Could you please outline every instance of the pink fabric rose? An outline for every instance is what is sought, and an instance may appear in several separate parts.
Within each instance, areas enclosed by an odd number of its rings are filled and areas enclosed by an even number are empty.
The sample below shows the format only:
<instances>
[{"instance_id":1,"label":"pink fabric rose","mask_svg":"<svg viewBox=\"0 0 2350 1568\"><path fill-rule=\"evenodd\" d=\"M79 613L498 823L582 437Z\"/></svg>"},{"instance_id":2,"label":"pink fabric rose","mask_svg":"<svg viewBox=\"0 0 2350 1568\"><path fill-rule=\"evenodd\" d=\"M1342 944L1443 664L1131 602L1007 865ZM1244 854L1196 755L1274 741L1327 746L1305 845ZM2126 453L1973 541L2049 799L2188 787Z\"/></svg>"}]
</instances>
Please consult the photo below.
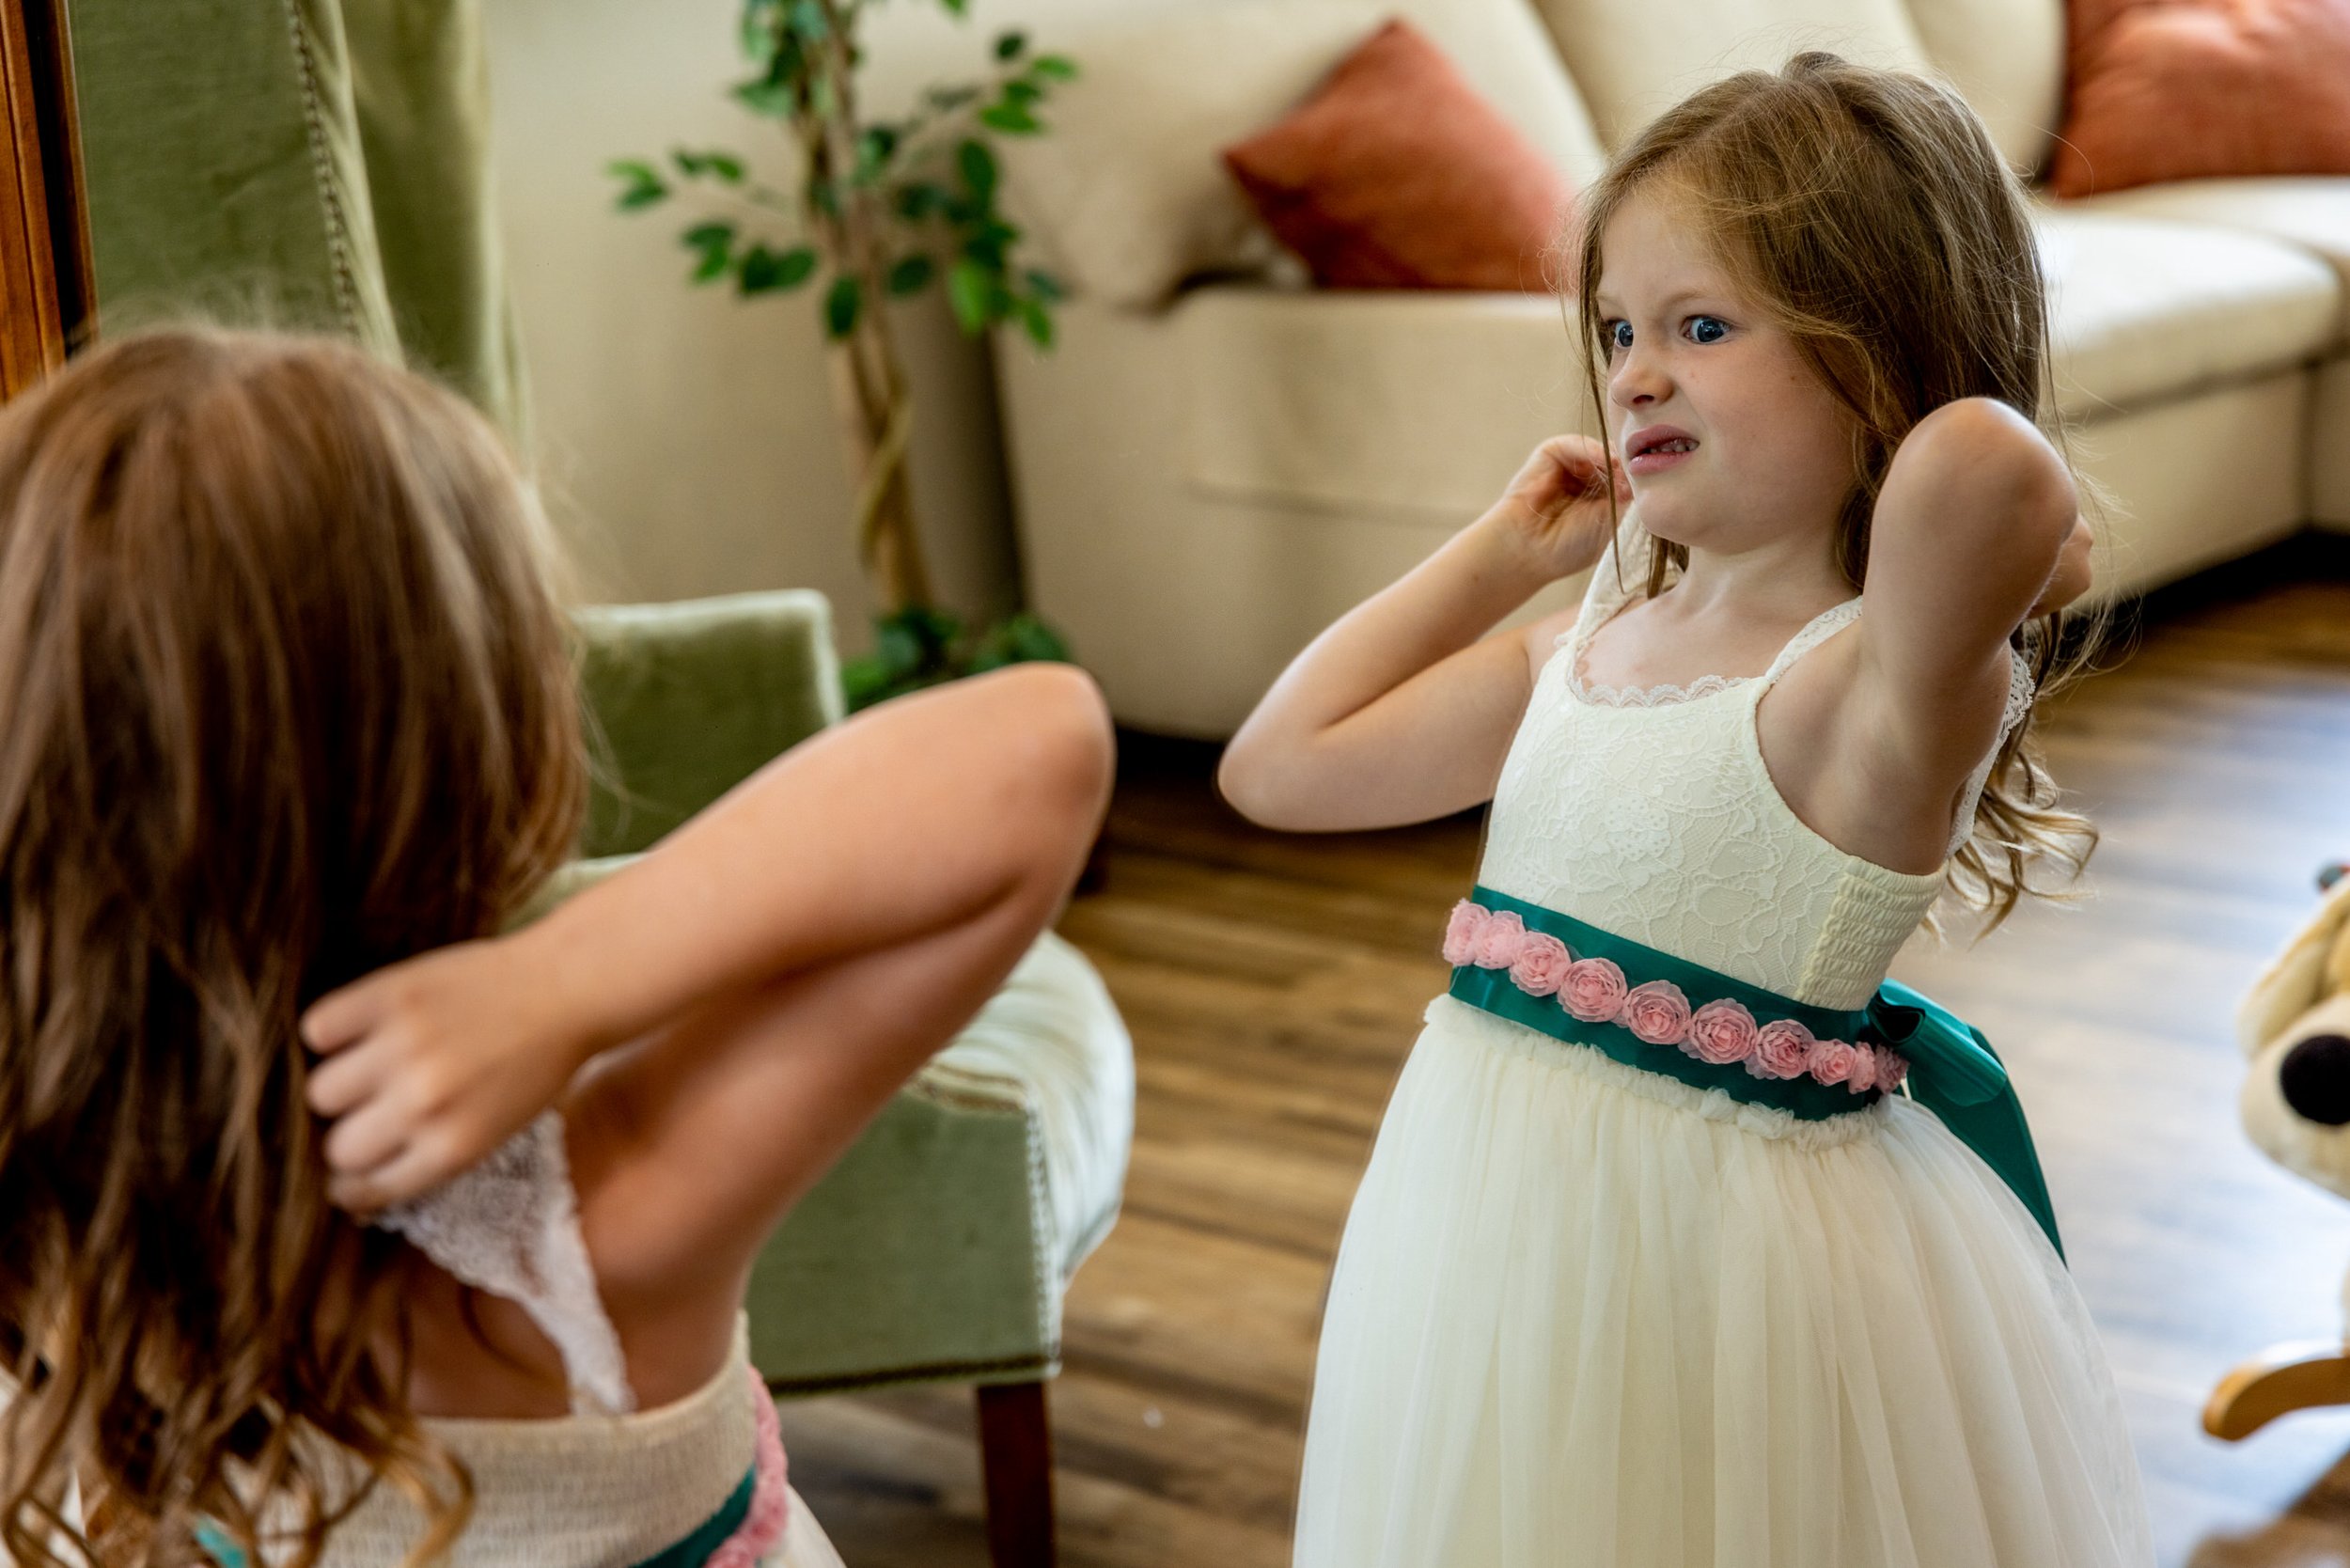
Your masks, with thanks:
<instances>
[{"instance_id":1,"label":"pink fabric rose","mask_svg":"<svg viewBox=\"0 0 2350 1568\"><path fill-rule=\"evenodd\" d=\"M1504 911L1491 914L1484 923L1477 938L1473 961L1478 966L1493 969L1507 969L1515 962L1527 936L1522 917L1513 912Z\"/></svg>"},{"instance_id":2,"label":"pink fabric rose","mask_svg":"<svg viewBox=\"0 0 2350 1568\"><path fill-rule=\"evenodd\" d=\"M1839 1040L1816 1042L1812 1052L1810 1066L1810 1076L1822 1084L1834 1085L1846 1082L1854 1074L1859 1053L1852 1043Z\"/></svg>"},{"instance_id":3,"label":"pink fabric rose","mask_svg":"<svg viewBox=\"0 0 2350 1568\"><path fill-rule=\"evenodd\" d=\"M1780 1019L1762 1025L1757 1033L1754 1054L1747 1063L1748 1073L1760 1077L1790 1079L1804 1075L1809 1069L1816 1039L1805 1025L1792 1019Z\"/></svg>"},{"instance_id":4,"label":"pink fabric rose","mask_svg":"<svg viewBox=\"0 0 2350 1568\"><path fill-rule=\"evenodd\" d=\"M1717 999L1700 1007L1690 1018L1687 1031L1688 1050L1700 1060L1718 1066L1747 1060L1755 1049L1758 1034L1757 1023L1748 1009L1733 999Z\"/></svg>"},{"instance_id":5,"label":"pink fabric rose","mask_svg":"<svg viewBox=\"0 0 2350 1568\"><path fill-rule=\"evenodd\" d=\"M1559 1004L1572 1016L1585 1023L1602 1023L1613 1021L1621 1011L1629 991L1626 979L1619 965L1606 958L1592 957L1575 961L1568 966L1558 993Z\"/></svg>"},{"instance_id":6,"label":"pink fabric rose","mask_svg":"<svg viewBox=\"0 0 2350 1568\"><path fill-rule=\"evenodd\" d=\"M789 1524L788 1462L781 1444L779 1425L772 1396L755 1369L749 1377L753 1388L755 1430L753 1497L744 1522L711 1554L706 1568L753 1568L781 1544Z\"/></svg>"},{"instance_id":7,"label":"pink fabric rose","mask_svg":"<svg viewBox=\"0 0 2350 1568\"><path fill-rule=\"evenodd\" d=\"M1529 933L1525 938L1518 955L1510 971L1511 980L1521 990L1537 996L1548 996L1557 994L1574 960L1573 954L1562 941L1546 933Z\"/></svg>"},{"instance_id":8,"label":"pink fabric rose","mask_svg":"<svg viewBox=\"0 0 2350 1568\"><path fill-rule=\"evenodd\" d=\"M1856 1047L1854 1070L1847 1081L1847 1089L1854 1094L1865 1093L1875 1085L1878 1059L1874 1051L1866 1045Z\"/></svg>"},{"instance_id":9,"label":"pink fabric rose","mask_svg":"<svg viewBox=\"0 0 2350 1568\"><path fill-rule=\"evenodd\" d=\"M1456 967L1472 964L1477 950L1477 942L1490 916L1483 907L1466 900L1462 900L1452 909L1443 941L1442 955L1446 963Z\"/></svg>"},{"instance_id":10,"label":"pink fabric rose","mask_svg":"<svg viewBox=\"0 0 2350 1568\"><path fill-rule=\"evenodd\" d=\"M1692 1014L1685 995L1670 981L1652 980L1631 989L1624 998L1619 1020L1639 1040L1652 1044L1678 1044L1685 1038Z\"/></svg>"},{"instance_id":11,"label":"pink fabric rose","mask_svg":"<svg viewBox=\"0 0 2350 1568\"><path fill-rule=\"evenodd\" d=\"M1882 1046L1873 1047L1876 1058L1875 1086L1888 1093L1897 1092L1905 1081L1909 1067L1907 1059L1899 1054Z\"/></svg>"}]
</instances>

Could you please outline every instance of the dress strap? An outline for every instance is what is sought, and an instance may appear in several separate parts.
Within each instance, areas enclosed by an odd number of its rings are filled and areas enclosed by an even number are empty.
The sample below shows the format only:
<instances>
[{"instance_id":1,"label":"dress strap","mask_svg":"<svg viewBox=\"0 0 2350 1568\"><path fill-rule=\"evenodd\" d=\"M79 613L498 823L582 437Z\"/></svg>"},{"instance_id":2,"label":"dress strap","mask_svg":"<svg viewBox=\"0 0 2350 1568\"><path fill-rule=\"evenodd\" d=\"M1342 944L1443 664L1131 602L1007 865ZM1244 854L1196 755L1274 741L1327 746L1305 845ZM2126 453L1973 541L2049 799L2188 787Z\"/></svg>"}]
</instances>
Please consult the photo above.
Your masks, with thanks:
<instances>
[{"instance_id":1,"label":"dress strap","mask_svg":"<svg viewBox=\"0 0 2350 1568\"><path fill-rule=\"evenodd\" d=\"M1757 682L1758 695L1777 682L1800 657L1856 619L1861 611L1861 599L1856 595L1817 615L1794 635Z\"/></svg>"},{"instance_id":2,"label":"dress strap","mask_svg":"<svg viewBox=\"0 0 2350 1568\"><path fill-rule=\"evenodd\" d=\"M619 1341L601 1300L580 1227L575 1192L569 1173L561 1115L550 1109L475 1167L416 1200L384 1211L372 1223L405 1238L458 1280L518 1303L556 1345L564 1362L575 1414L622 1414L635 1408Z\"/></svg>"},{"instance_id":3,"label":"dress strap","mask_svg":"<svg viewBox=\"0 0 2350 1568\"><path fill-rule=\"evenodd\" d=\"M1574 657L1579 658L1581 649L1606 621L1643 590L1653 540L1638 523L1633 510L1627 510L1621 517L1617 532L1590 573L1578 617L1573 629L1558 637L1556 646L1573 648Z\"/></svg>"},{"instance_id":4,"label":"dress strap","mask_svg":"<svg viewBox=\"0 0 2350 1568\"><path fill-rule=\"evenodd\" d=\"M1998 733L1969 778L1953 818L1953 834L1945 855L1955 855L1972 835L1976 810L1999 750L2029 714L2036 695L2036 685L2025 650L2011 648L2011 673L2010 687Z\"/></svg>"}]
</instances>

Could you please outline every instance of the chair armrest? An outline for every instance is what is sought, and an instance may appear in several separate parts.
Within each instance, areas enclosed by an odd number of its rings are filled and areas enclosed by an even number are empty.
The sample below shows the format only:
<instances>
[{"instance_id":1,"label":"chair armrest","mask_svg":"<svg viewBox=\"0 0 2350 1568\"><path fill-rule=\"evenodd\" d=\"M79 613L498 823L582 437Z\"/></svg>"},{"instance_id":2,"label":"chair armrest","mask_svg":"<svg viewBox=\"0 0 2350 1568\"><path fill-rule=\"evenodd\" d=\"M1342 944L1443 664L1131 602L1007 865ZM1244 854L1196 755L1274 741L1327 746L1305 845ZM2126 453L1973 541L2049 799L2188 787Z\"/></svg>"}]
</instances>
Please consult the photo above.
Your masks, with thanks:
<instances>
[{"instance_id":1,"label":"chair armrest","mask_svg":"<svg viewBox=\"0 0 2350 1568\"><path fill-rule=\"evenodd\" d=\"M842 699L827 601L812 590L777 590L665 604L584 608L572 616L581 645L583 697L595 729L598 766L582 855L599 857L643 850L791 745L842 716Z\"/></svg>"}]
</instances>

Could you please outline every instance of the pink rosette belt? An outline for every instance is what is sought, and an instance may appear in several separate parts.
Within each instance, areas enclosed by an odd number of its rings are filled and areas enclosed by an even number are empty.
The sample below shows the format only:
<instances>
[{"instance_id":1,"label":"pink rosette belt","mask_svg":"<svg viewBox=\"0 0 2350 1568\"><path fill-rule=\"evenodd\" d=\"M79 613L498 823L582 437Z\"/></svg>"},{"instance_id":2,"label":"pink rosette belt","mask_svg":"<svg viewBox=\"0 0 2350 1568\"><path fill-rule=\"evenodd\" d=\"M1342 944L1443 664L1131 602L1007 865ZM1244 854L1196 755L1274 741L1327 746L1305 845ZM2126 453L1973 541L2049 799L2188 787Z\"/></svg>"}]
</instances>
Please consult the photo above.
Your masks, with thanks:
<instances>
[{"instance_id":1,"label":"pink rosette belt","mask_svg":"<svg viewBox=\"0 0 2350 1568\"><path fill-rule=\"evenodd\" d=\"M2021 1106L1999 1059L1981 1033L1913 989L1888 980L1863 1010L1817 1008L1603 930L1564 914L1480 886L1452 911L1443 952L1454 968L1449 994L1465 1003L1637 1068L1813 1121L1864 1109L1887 1092L1902 1090L1935 1113L2007 1184L2061 1254L2055 1218Z\"/></svg>"}]
</instances>

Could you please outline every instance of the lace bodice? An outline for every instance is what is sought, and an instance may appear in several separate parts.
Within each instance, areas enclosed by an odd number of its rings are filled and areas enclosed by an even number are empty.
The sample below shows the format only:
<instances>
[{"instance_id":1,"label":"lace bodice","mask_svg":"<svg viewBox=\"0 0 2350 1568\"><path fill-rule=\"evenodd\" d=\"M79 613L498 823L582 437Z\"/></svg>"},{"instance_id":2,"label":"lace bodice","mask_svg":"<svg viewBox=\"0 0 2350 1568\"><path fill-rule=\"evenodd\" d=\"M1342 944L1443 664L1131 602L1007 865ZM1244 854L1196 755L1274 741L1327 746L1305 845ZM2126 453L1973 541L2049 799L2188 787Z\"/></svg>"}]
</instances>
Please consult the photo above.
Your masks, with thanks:
<instances>
[{"instance_id":1,"label":"lace bodice","mask_svg":"<svg viewBox=\"0 0 2350 1568\"><path fill-rule=\"evenodd\" d=\"M1761 677L1706 677L1687 686L1628 692L1586 684L1578 676L1585 642L1623 604L1615 554L1623 547L1628 582L1646 537L1630 522L1594 574L1580 618L1543 669L1497 783L1479 882L1498 891L1548 906L1684 958L1815 1005L1846 1010L1863 1005L1942 889L1946 873L1900 873L1843 852L1803 823L1779 794L1762 759L1755 714L1762 697L1798 658L1858 617L1857 598L1830 609L1803 628ZM1963 839L1991 760L1987 754L1957 812L1953 848ZM2031 687L2019 659L2006 723L2012 726L2029 706Z\"/></svg>"}]
</instances>

